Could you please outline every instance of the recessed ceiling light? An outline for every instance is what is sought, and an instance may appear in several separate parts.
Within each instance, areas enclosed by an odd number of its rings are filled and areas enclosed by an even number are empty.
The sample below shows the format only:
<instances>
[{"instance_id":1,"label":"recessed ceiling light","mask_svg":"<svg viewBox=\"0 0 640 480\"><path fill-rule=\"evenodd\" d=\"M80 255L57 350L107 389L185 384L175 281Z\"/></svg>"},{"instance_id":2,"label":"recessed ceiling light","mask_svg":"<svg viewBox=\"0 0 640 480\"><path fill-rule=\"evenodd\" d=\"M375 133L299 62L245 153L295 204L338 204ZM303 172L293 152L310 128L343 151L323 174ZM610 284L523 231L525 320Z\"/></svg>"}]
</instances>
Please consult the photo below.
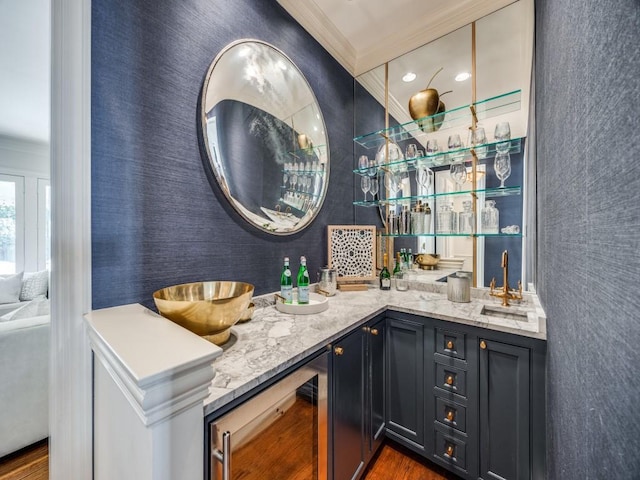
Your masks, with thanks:
<instances>
[{"instance_id":1,"label":"recessed ceiling light","mask_svg":"<svg viewBox=\"0 0 640 480\"><path fill-rule=\"evenodd\" d=\"M456 81L461 82L466 80L470 78L471 76L472 75L468 72L463 72L456 75L455 80Z\"/></svg>"},{"instance_id":2,"label":"recessed ceiling light","mask_svg":"<svg viewBox=\"0 0 640 480\"><path fill-rule=\"evenodd\" d=\"M417 75L416 74L412 72L407 72L402 78L403 81L406 82L410 82L415 80Z\"/></svg>"}]
</instances>

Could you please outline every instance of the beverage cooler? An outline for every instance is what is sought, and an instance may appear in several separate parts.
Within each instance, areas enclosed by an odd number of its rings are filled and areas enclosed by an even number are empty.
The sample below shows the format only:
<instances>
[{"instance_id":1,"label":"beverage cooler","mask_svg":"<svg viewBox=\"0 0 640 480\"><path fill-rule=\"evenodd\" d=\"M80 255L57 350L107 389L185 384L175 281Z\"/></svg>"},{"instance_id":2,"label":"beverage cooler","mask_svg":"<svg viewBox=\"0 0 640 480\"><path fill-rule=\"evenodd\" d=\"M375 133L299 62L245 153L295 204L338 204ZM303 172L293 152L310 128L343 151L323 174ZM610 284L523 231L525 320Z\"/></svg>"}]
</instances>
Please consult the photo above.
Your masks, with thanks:
<instances>
[{"instance_id":1,"label":"beverage cooler","mask_svg":"<svg viewBox=\"0 0 640 480\"><path fill-rule=\"evenodd\" d=\"M296 370L231 411L209 423L209 480L263 480L267 478L282 480L327 480L328 452L327 420L328 414L328 353L324 353Z\"/></svg>"}]
</instances>

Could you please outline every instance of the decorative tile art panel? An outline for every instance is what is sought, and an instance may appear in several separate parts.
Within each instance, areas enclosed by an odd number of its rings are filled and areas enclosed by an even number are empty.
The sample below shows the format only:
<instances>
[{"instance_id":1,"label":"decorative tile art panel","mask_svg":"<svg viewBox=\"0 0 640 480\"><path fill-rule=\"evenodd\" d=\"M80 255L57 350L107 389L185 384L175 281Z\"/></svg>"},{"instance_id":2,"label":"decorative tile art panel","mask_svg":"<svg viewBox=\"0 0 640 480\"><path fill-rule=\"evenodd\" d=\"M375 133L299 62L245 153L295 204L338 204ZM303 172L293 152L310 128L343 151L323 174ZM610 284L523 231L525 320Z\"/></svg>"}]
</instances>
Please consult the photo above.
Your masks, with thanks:
<instances>
[{"instance_id":1,"label":"decorative tile art panel","mask_svg":"<svg viewBox=\"0 0 640 480\"><path fill-rule=\"evenodd\" d=\"M329 225L328 230L328 260L329 266L336 269L339 282L354 280L376 280L376 275L375 249L376 241L376 226L342 225Z\"/></svg>"}]
</instances>

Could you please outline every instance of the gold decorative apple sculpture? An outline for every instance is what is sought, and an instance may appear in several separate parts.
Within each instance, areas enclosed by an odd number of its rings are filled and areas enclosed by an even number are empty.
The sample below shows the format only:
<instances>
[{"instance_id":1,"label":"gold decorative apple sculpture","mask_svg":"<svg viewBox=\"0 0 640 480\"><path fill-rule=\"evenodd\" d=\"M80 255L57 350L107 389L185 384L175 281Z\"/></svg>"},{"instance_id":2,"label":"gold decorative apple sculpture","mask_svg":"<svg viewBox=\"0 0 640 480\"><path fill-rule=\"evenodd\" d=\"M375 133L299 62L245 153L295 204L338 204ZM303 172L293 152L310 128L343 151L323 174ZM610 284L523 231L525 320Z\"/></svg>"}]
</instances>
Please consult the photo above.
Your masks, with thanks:
<instances>
[{"instance_id":1,"label":"gold decorative apple sculpture","mask_svg":"<svg viewBox=\"0 0 640 480\"><path fill-rule=\"evenodd\" d=\"M413 95L410 99L408 107L411 117L418 122L419 127L426 133L430 133L438 131L444 121L446 107L440 98L452 91L449 91L439 94L435 88L429 88L431 83L436 76L443 68L441 67L431 78L426 88Z\"/></svg>"}]
</instances>

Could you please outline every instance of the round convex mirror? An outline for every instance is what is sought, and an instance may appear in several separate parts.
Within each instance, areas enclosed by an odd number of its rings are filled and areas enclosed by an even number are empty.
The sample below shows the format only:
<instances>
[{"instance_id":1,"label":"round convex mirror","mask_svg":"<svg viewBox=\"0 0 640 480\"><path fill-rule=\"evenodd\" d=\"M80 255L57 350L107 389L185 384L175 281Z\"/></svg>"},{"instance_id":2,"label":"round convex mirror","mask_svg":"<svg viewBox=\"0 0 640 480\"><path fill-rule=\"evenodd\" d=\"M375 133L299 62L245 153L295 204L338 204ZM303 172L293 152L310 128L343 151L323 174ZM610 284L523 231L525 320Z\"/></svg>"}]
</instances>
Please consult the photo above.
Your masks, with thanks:
<instances>
[{"instance_id":1,"label":"round convex mirror","mask_svg":"<svg viewBox=\"0 0 640 480\"><path fill-rule=\"evenodd\" d=\"M293 234L307 227L319 212L325 197L329 175L329 150L325 124L316 98L304 76L292 61L278 49L264 42L255 40L243 40L230 44L224 48L211 64L204 81L201 104L201 125L205 149L214 174L222 191L238 213L251 224L262 230L279 235Z\"/></svg>"}]
</instances>

